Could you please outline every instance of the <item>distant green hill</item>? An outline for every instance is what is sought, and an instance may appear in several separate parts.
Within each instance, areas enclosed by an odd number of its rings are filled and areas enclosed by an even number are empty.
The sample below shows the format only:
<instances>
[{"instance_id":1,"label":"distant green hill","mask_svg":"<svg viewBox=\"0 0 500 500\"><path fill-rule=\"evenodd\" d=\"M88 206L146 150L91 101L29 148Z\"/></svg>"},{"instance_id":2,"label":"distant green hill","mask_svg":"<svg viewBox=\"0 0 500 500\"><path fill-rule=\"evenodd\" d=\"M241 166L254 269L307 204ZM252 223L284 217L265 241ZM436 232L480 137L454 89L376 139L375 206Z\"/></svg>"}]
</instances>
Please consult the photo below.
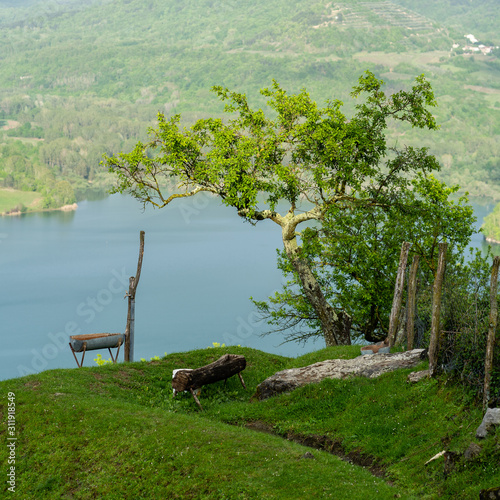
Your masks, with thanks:
<instances>
[{"instance_id":1,"label":"distant green hill","mask_svg":"<svg viewBox=\"0 0 500 500\"><path fill-rule=\"evenodd\" d=\"M49 178L68 180L79 198L89 189L102 188L109 182L99 163L103 153L114 153L131 147L154 121L157 112L182 113L186 121L221 112L221 106L210 92L211 85L222 85L246 93L255 105L264 104L258 89L269 86L273 78L292 92L306 87L318 102L337 97L353 108L348 92L366 68L386 80L388 92L408 85L415 76L424 72L433 84L440 105L436 113L441 130L434 134L410 134L407 129L393 130L395 140L428 146L443 164L443 179L466 186L472 194L498 197L500 181L500 62L496 52L463 54L469 32L482 44L500 45L500 36L496 30L500 20L494 1L418 0L320 2L316 0L268 0L215 2L211 0L86 0L37 0L17 2L3 0L0 9L0 186L43 191ZM15 170L5 164L11 154L22 158Z\"/></svg>"},{"instance_id":2,"label":"distant green hill","mask_svg":"<svg viewBox=\"0 0 500 500\"><path fill-rule=\"evenodd\" d=\"M460 32L465 29L467 33L474 32L478 33L487 39L495 40L498 45L498 4L497 0L396 0L395 3L413 10L432 19L436 22L448 29L453 29Z\"/></svg>"}]
</instances>

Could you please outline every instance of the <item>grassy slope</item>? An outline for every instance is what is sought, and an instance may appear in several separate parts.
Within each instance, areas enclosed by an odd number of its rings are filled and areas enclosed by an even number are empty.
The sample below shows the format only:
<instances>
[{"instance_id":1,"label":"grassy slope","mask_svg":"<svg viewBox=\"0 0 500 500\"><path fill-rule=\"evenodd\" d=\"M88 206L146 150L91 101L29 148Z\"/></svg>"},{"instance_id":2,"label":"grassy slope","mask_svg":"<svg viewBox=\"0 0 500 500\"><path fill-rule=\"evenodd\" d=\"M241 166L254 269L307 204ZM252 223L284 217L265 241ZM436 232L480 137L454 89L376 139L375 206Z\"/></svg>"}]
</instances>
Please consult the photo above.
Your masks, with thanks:
<instances>
[{"instance_id":1,"label":"grassy slope","mask_svg":"<svg viewBox=\"0 0 500 500\"><path fill-rule=\"evenodd\" d=\"M296 359L289 359L246 348L210 349L170 355L160 361L68 370L54 370L23 378L0 382L2 394L1 419L6 421L6 394L10 391L16 394L18 492L22 498L231 498L395 498L475 498L480 489L500 484L499 437L490 438L483 446L483 452L474 462L459 462L451 475L444 476L442 458L424 467L425 461L443 449L461 452L474 440L473 434L481 419L481 411L463 398L458 390L435 381L424 381L411 387L404 381L409 369L374 380L325 381L264 402L248 402L259 381L284 368L305 365L324 359L357 356L358 347L330 348ZM244 376L248 389L244 391L237 378L203 388L201 399L205 411L201 414L189 395L181 395L173 400L170 387L171 369L205 365L226 352L243 353L248 361ZM370 455L387 474L383 479L372 476L367 470L351 465L324 451L312 450L315 459L301 458L308 449L275 436L248 430L243 425L257 420L282 435L325 436L352 456ZM1 428L1 441L6 443L5 428ZM6 467L3 448L2 471Z\"/></svg>"},{"instance_id":2,"label":"grassy slope","mask_svg":"<svg viewBox=\"0 0 500 500\"><path fill-rule=\"evenodd\" d=\"M0 189L0 214L7 211L12 209L17 206L21 204L25 205L26 207L30 207L35 201L41 199L41 193L22 191L7 189Z\"/></svg>"}]
</instances>

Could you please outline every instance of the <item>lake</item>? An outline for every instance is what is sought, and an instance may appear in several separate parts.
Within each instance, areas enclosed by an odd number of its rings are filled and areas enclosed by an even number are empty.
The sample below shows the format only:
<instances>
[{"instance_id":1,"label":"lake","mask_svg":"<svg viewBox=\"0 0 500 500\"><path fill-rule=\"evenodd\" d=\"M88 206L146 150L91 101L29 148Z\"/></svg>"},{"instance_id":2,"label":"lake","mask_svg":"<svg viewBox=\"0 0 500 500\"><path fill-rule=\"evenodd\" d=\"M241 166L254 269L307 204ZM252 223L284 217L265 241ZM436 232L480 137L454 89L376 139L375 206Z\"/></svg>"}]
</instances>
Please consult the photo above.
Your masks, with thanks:
<instances>
[{"instance_id":1,"label":"lake","mask_svg":"<svg viewBox=\"0 0 500 500\"><path fill-rule=\"evenodd\" d=\"M0 301L1 332L0 379L7 379L48 369L77 367L68 345L69 335L106 332L124 332L126 323L128 278L135 275L139 250L139 231L146 231L143 267L136 297L135 347L134 360L212 346L213 342L248 346L287 356L296 356L325 346L320 340L302 346L295 344L280 345L282 338L277 334L261 337L268 325L259 321L250 298L265 299L281 287L282 275L276 268L276 249L282 246L280 228L269 220L253 226L236 216L233 209L222 206L219 200L206 196L189 198L160 210L143 209L137 201L123 195L114 195L102 200L80 202L76 212L52 212L31 214L20 217L0 217L0 259L2 274ZM483 218L493 209L492 205L474 205L479 227ZM83 366L96 366L94 359L99 352L106 360L110 353L102 351L88 351ZM475 235L472 244L476 247L484 246L482 235Z\"/></svg>"}]
</instances>

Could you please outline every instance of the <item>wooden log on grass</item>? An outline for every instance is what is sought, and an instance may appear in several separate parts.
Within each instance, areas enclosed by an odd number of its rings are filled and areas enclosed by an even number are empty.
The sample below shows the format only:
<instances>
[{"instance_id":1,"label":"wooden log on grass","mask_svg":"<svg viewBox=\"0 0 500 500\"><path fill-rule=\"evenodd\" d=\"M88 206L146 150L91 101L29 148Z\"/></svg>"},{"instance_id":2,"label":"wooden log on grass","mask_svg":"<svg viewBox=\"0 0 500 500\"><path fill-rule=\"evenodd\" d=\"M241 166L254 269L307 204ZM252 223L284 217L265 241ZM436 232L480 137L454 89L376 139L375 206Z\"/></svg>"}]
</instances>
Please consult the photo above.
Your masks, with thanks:
<instances>
[{"instance_id":1,"label":"wooden log on grass","mask_svg":"<svg viewBox=\"0 0 500 500\"><path fill-rule=\"evenodd\" d=\"M202 408L200 402L196 396L195 391L205 385L227 379L232 376L238 374L243 387L246 387L240 372L244 370L246 366L246 360L243 355L225 354L216 361L208 365L192 370L181 370L176 373L172 381L172 388L177 392L190 391L201 410Z\"/></svg>"},{"instance_id":2,"label":"wooden log on grass","mask_svg":"<svg viewBox=\"0 0 500 500\"><path fill-rule=\"evenodd\" d=\"M494 258L491 275L490 288L490 309L489 324L485 362L485 372L483 396L483 410L486 409L490 398L490 389L491 373L493 362L493 352L494 348L497 324L498 324L498 304L497 299L498 281L498 277L500 262L500 257L498 256Z\"/></svg>"}]
</instances>

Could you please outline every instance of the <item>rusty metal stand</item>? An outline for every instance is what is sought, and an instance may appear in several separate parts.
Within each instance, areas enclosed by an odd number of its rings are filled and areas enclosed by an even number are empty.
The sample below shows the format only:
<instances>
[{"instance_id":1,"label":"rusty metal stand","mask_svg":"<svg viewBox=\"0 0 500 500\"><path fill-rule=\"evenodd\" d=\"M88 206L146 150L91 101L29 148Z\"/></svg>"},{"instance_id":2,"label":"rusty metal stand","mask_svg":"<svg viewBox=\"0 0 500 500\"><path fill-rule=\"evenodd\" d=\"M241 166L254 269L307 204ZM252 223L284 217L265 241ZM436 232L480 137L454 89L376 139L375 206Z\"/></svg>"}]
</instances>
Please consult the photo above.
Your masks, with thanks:
<instances>
[{"instance_id":1,"label":"rusty metal stand","mask_svg":"<svg viewBox=\"0 0 500 500\"><path fill-rule=\"evenodd\" d=\"M84 346L81 363L79 363L74 350L70 341L69 345L74 357L78 367L81 368L83 364L85 354L86 350L86 347L87 345L85 341Z\"/></svg>"},{"instance_id":2,"label":"rusty metal stand","mask_svg":"<svg viewBox=\"0 0 500 500\"><path fill-rule=\"evenodd\" d=\"M117 347L117 352L115 357L113 357L112 353L111 348L108 347L108 350L110 354L112 361L113 359L113 364L116 364L120 349L121 345L121 341L120 341Z\"/></svg>"}]
</instances>

